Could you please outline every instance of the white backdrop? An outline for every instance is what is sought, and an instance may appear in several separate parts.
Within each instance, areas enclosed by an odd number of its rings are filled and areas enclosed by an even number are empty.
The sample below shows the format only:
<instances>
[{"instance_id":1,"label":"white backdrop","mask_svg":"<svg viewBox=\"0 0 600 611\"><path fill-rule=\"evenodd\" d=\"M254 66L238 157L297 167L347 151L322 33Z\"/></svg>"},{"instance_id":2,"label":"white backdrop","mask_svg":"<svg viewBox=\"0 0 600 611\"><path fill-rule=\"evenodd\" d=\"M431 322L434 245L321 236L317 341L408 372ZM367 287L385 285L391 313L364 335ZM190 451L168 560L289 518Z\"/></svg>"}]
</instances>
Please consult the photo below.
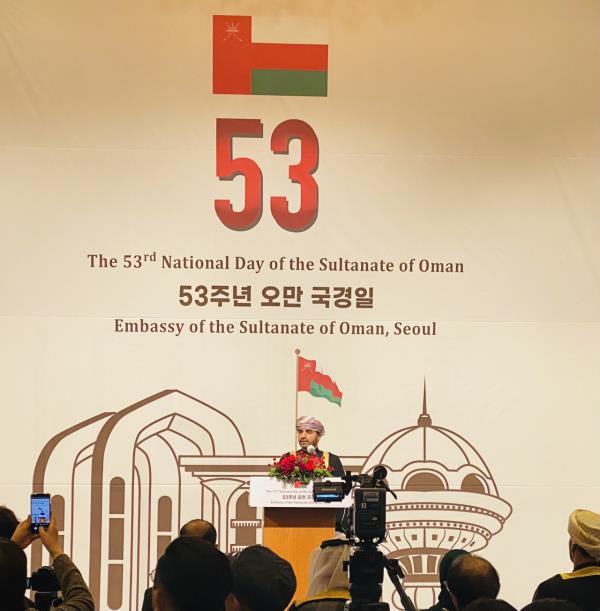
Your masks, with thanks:
<instances>
[{"instance_id":1,"label":"white backdrop","mask_svg":"<svg viewBox=\"0 0 600 611\"><path fill-rule=\"evenodd\" d=\"M36 462L49 438L103 412L116 412L167 389L176 389L216 408L237 427L248 456L272 456L289 449L293 434L296 347L334 378L343 392L342 407L301 393L298 408L325 421L327 450L364 459L386 435L417 424L426 376L428 410L434 424L457 432L480 452L512 514L481 552L499 568L503 596L518 608L528 601L539 581L568 568L566 518L574 507L600 508L597 438L600 427L600 276L598 160L598 5L592 1L475 2L426 0L280 3L260 1L46 2L3 0L0 4L0 160L4 230L0 246L2 278L0 367L5 405L0 500L25 516ZM328 46L327 97L212 94L212 15L252 16L254 41L323 44ZM245 232L228 230L215 214L214 199L229 198L241 209L245 180L219 181L215 174L216 118L261 119L264 137L234 139L234 156L248 156L262 167L264 210L260 223ZM307 231L289 232L274 223L268 196L285 194L296 207L300 189L289 182L287 167L300 159L300 143L292 141L289 157L269 152L270 132L288 118L310 124L319 141L318 219ZM251 286L252 307L180 305L181 286ZM167 270L160 266L161 256L265 260L263 270ZM326 308L311 302L313 287L373 287L372 308ZM393 262L394 272L291 271L289 261L295 257L318 262L320 258ZM312 322L318 330L311 336L240 334L239 320ZM182 334L116 333L114 319L141 320L185 323ZM305 291L299 308L260 306L262 288L299 286ZM64 486L68 507L72 455L54 454L44 485ZM400 272L400 264L414 259L463 264L463 273ZM101 545L91 530L74 543L73 556L89 579L91 547ZM341 322L384 325L389 336L341 335ZM219 320L235 325L232 334L189 333L189 323ZM426 326L436 323L436 336L393 335L395 322ZM158 476L168 496L181 487L178 470ZM157 254L138 269L123 269L124 255ZM90 253L116 258L116 268L90 267ZM111 462L129 461L129 444L111 454ZM535 566L519 563L523 549L536 550ZM182 501L182 518L208 509ZM89 490L93 475L82 473L76 489ZM175 515L170 527L156 532L175 533L180 523ZM229 448L211 452L229 457L242 451ZM285 256L282 270L265 269ZM317 331L333 320L334 334ZM94 502L81 500L84 515ZM124 595L123 610L136 601Z\"/></svg>"}]
</instances>

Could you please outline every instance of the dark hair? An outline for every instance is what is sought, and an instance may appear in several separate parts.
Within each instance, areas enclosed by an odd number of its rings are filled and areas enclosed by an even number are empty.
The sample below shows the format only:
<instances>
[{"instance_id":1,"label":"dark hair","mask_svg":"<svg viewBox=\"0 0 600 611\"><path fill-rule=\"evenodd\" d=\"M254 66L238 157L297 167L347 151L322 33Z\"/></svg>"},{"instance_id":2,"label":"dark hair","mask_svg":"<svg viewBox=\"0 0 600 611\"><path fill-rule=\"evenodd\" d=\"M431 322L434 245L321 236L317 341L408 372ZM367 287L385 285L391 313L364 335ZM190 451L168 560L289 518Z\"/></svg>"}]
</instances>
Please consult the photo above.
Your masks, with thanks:
<instances>
[{"instance_id":1,"label":"dark hair","mask_svg":"<svg viewBox=\"0 0 600 611\"><path fill-rule=\"evenodd\" d=\"M202 519L194 519L183 525L180 530L180 536L197 536L207 541L213 545L215 545L217 540L217 532L212 523Z\"/></svg>"},{"instance_id":2,"label":"dark hair","mask_svg":"<svg viewBox=\"0 0 600 611\"><path fill-rule=\"evenodd\" d=\"M157 562L155 581L155 586L162 590L179 611L223 611L225 599L231 591L232 583L232 572L227 557L206 540L193 536L182 536L172 541Z\"/></svg>"},{"instance_id":3,"label":"dark hair","mask_svg":"<svg viewBox=\"0 0 600 611\"><path fill-rule=\"evenodd\" d=\"M14 535L15 530L19 523L18 519L12 510L5 506L0 506L0 537L10 538Z\"/></svg>"},{"instance_id":4,"label":"dark hair","mask_svg":"<svg viewBox=\"0 0 600 611\"><path fill-rule=\"evenodd\" d=\"M580 607L569 601L551 598L547 598L543 599L539 599L525 606L521 611L581 611Z\"/></svg>"},{"instance_id":5,"label":"dark hair","mask_svg":"<svg viewBox=\"0 0 600 611\"><path fill-rule=\"evenodd\" d=\"M232 559L232 566L234 578L233 593L244 610L251 611L284 611L291 601L296 589L297 583L293 568L289 562L265 546L259 545L253 545L244 549Z\"/></svg>"},{"instance_id":6,"label":"dark hair","mask_svg":"<svg viewBox=\"0 0 600 611\"><path fill-rule=\"evenodd\" d=\"M467 551L460 549L456 549L447 551L440 561L438 570L440 582L440 590L438 597L437 607L446 609L452 611L454 611L454 605L445 583L449 569L454 560L462 555L469 554Z\"/></svg>"},{"instance_id":7,"label":"dark hair","mask_svg":"<svg viewBox=\"0 0 600 611\"><path fill-rule=\"evenodd\" d=\"M2 609L23 609L23 599L26 587L27 565L27 560L25 554L19 545L9 539L3 538L0 541L0 600L2 605Z\"/></svg>"},{"instance_id":8,"label":"dark hair","mask_svg":"<svg viewBox=\"0 0 600 611\"><path fill-rule=\"evenodd\" d=\"M438 570L441 586L446 581L449 569L453 562L459 557L463 555L467 555L470 553L468 551L461 549L453 549L455 550L450 550L444 554L440 561Z\"/></svg>"},{"instance_id":9,"label":"dark hair","mask_svg":"<svg viewBox=\"0 0 600 611\"><path fill-rule=\"evenodd\" d=\"M472 555L464 555L455 559L449 569L446 582L448 589L457 599L458 607L462 608L479 598L496 598L500 588L500 583L497 571L489 562L480 556Z\"/></svg>"},{"instance_id":10,"label":"dark hair","mask_svg":"<svg viewBox=\"0 0 600 611\"><path fill-rule=\"evenodd\" d=\"M516 608L505 601L500 599L486 598L479 598L464 607L463 611L517 611Z\"/></svg>"},{"instance_id":11,"label":"dark hair","mask_svg":"<svg viewBox=\"0 0 600 611\"><path fill-rule=\"evenodd\" d=\"M577 551L583 556L587 558L594 559L592 555L585 549L581 546L573 542L572 547ZM559 600L557 599L552 599L555 600Z\"/></svg>"}]
</instances>

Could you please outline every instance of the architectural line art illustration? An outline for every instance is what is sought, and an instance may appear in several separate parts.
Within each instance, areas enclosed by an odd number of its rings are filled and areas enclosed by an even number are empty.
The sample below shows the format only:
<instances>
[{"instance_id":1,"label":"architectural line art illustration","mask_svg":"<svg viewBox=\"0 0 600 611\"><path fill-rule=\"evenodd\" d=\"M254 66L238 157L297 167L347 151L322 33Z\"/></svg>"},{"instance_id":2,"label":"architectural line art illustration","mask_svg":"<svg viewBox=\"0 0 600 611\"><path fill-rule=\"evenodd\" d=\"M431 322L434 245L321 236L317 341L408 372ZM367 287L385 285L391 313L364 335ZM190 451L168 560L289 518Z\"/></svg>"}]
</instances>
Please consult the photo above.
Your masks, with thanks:
<instances>
[{"instance_id":1,"label":"architectural line art illustration","mask_svg":"<svg viewBox=\"0 0 600 611\"><path fill-rule=\"evenodd\" d=\"M230 554L262 540L262 513L248 504L250 476L265 476L273 455L249 455L240 429L226 413L178 389L161 391L120 410L103 412L53 436L40 451L33 475L33 492L52 491L52 507L64 546L81 569L100 609L123 610L140 609L144 591L151 583L150 574L162 552L186 521L200 516L216 525L220 550ZM354 472L368 472L381 463L388 469L388 486L398 494L398 501L389 496L387 504L388 537L383 547L390 557L398 558L406 574L405 588L420 607L437 597L439 582L437 574L440 558L450 549L481 550L501 529L513 510L509 502L501 498L489 468L478 451L464 437L449 429L434 425L428 410L424 387L422 408L415 424L390 433L367 454L359 456L341 456L345 468ZM48 562L48 557L37 541L32 548L32 570ZM400 602L392 598L393 605L401 609Z\"/></svg>"}]
</instances>

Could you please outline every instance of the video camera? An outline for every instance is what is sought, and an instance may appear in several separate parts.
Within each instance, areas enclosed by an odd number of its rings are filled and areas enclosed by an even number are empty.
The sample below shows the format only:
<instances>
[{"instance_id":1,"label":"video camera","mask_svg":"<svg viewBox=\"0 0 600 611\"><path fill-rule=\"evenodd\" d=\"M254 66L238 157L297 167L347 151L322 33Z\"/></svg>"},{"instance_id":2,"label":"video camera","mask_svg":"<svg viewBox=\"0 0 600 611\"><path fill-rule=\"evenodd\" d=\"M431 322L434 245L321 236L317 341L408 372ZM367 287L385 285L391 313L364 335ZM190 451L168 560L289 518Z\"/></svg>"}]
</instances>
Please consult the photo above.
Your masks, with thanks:
<instances>
[{"instance_id":1,"label":"video camera","mask_svg":"<svg viewBox=\"0 0 600 611\"><path fill-rule=\"evenodd\" d=\"M53 568L48 566L41 566L38 570L33 572L31 576L27 581L27 588L36 592L34 601L35 607L38 611L47 611L52 607L62 602L62 599L58 597L58 592L61 588Z\"/></svg>"},{"instance_id":2,"label":"video camera","mask_svg":"<svg viewBox=\"0 0 600 611\"><path fill-rule=\"evenodd\" d=\"M348 544L352 545L353 551L344 568L348 571L351 599L346 606L346 611L389 611L390 607L387 603L380 602L385 568L401 600L405 611L416 611L414 604L406 594L400 580L404 574L397 560L388 558L377 548L386 538L386 492L390 492L396 499L396 495L386 484L387 470L383 465L377 465L371 474L353 475L347 471L343 482L315 482L313 486L313 497L316 502L340 501L353 490L354 502L352 513L351 526L345 530Z\"/></svg>"}]
</instances>

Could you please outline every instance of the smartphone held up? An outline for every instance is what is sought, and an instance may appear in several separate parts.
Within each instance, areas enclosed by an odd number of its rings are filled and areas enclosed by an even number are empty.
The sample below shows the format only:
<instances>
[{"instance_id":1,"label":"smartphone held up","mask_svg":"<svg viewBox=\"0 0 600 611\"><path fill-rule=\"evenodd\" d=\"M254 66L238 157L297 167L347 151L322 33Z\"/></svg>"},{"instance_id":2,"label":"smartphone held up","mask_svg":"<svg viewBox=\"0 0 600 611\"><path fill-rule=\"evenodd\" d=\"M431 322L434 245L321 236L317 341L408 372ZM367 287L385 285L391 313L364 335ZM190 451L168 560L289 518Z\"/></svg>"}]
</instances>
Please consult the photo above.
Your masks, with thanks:
<instances>
[{"instance_id":1,"label":"smartphone held up","mask_svg":"<svg viewBox=\"0 0 600 611\"><path fill-rule=\"evenodd\" d=\"M51 512L50 499L50 494L43 493L31 494L31 518L32 522L31 527L33 533L38 534L41 527L42 528L47 529L49 525Z\"/></svg>"}]
</instances>

